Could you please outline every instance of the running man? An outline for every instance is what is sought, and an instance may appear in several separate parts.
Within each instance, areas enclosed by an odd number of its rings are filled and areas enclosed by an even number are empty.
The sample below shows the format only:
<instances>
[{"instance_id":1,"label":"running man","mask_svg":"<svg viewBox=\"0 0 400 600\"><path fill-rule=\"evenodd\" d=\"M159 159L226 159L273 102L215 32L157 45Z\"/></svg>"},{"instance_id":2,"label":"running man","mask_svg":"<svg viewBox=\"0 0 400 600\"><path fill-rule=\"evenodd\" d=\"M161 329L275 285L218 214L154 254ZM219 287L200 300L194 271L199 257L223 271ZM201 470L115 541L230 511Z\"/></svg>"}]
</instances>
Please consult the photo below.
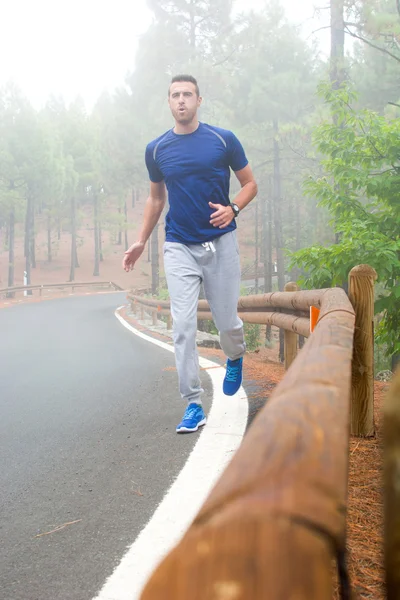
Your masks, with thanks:
<instances>
[{"instance_id":1,"label":"running man","mask_svg":"<svg viewBox=\"0 0 400 600\"><path fill-rule=\"evenodd\" d=\"M200 122L197 113L202 101L196 79L189 75L178 75L172 79L168 94L169 104L176 126L147 145L145 158L150 180L150 192L145 208L142 226L136 242L125 252L122 267L128 272L133 269L162 213L168 192L169 210L165 220L164 268L170 297L176 365L181 396L187 403L185 414L176 429L178 433L193 432L206 423L206 416L202 406L198 356L196 344L197 310L200 288L202 283L220 338L221 346L227 357L227 368L222 390L230 397L239 390L242 380L242 365L246 347L242 322L237 313L240 284L240 264L235 219L257 194L257 186L241 143L232 132ZM232 204L229 196L231 168L241 185L241 190Z\"/></svg>"}]
</instances>

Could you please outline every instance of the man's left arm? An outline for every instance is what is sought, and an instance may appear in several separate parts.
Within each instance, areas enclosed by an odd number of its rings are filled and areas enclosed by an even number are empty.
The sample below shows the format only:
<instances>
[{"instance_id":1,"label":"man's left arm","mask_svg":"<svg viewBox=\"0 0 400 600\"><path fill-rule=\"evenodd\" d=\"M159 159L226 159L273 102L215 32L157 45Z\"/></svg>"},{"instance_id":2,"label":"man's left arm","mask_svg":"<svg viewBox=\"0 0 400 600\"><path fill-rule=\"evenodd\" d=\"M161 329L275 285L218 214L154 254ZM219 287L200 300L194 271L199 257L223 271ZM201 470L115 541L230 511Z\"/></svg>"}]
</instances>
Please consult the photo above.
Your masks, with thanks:
<instances>
[{"instance_id":1,"label":"man's left arm","mask_svg":"<svg viewBox=\"0 0 400 600\"><path fill-rule=\"evenodd\" d=\"M244 168L234 172L242 188L234 200L233 203L237 205L240 211L248 205L254 198L257 194L258 189L257 184L254 178L251 167L247 164ZM215 213L212 213L210 222L215 227L224 228L228 226L234 218L234 213L231 206L225 206L209 203L210 207L215 209Z\"/></svg>"},{"instance_id":2,"label":"man's left arm","mask_svg":"<svg viewBox=\"0 0 400 600\"><path fill-rule=\"evenodd\" d=\"M241 189L239 193L236 197L233 203L237 205L240 211L244 208L254 199L257 194L258 190L257 184L254 178L252 170L249 164L241 170L234 172L241 186Z\"/></svg>"}]
</instances>

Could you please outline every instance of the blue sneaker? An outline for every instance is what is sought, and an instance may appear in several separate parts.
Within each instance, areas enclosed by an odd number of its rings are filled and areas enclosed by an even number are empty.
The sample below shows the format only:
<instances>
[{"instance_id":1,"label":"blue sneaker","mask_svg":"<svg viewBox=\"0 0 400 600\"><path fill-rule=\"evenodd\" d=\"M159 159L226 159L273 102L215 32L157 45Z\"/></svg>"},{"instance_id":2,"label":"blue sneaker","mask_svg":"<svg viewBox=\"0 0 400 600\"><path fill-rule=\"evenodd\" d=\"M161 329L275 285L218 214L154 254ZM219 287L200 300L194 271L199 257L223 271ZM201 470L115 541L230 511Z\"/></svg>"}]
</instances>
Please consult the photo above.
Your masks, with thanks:
<instances>
[{"instance_id":1,"label":"blue sneaker","mask_svg":"<svg viewBox=\"0 0 400 600\"><path fill-rule=\"evenodd\" d=\"M199 427L206 424L206 417L204 412L202 406L191 402L188 406L181 422L177 427L176 430L177 433L182 433L193 432L197 431Z\"/></svg>"},{"instance_id":2,"label":"blue sneaker","mask_svg":"<svg viewBox=\"0 0 400 600\"><path fill-rule=\"evenodd\" d=\"M232 396L238 391L241 385L242 381L242 375L243 357L233 361L228 358L227 360L226 373L223 384L223 391L225 395Z\"/></svg>"}]
</instances>

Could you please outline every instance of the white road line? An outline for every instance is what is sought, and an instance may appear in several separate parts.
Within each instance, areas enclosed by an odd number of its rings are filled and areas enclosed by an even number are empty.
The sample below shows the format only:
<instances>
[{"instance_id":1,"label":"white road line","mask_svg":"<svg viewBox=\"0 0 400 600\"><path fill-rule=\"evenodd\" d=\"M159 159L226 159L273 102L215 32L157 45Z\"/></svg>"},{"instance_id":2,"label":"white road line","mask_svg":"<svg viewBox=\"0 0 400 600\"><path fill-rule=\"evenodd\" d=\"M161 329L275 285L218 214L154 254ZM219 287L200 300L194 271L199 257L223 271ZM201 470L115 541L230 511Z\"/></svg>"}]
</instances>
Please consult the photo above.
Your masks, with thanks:
<instances>
[{"instance_id":1,"label":"white road line","mask_svg":"<svg viewBox=\"0 0 400 600\"><path fill-rule=\"evenodd\" d=\"M203 429L185 465L149 521L145 526L94 600L138 600L144 585L157 565L182 536L198 512L212 488L240 445L246 426L248 414L248 400L242 387L234 397L226 397L222 392L222 384L225 372L224 368L209 368L219 366L211 361L200 357L200 366L208 371L213 387L213 399L206 426ZM173 353L173 347L161 341L155 339L135 329L119 313L121 307L114 313L124 327L139 337Z\"/></svg>"}]
</instances>

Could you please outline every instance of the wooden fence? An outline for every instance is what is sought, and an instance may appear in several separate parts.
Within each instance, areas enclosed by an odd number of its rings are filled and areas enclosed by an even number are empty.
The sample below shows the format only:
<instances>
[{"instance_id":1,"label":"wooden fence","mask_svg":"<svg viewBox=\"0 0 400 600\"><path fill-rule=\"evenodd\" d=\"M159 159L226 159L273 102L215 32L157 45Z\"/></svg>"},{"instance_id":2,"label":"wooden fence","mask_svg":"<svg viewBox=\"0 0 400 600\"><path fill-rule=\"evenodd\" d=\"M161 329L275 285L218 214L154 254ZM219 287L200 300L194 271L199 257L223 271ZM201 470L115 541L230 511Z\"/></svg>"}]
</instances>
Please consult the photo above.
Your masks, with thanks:
<instances>
[{"instance_id":1,"label":"wooden fence","mask_svg":"<svg viewBox=\"0 0 400 600\"><path fill-rule=\"evenodd\" d=\"M13 297L15 293L26 292L38 292L39 297L42 297L43 292L55 289L70 289L73 294L76 289L80 289L86 287L103 287L110 288L116 291L122 291L122 288L113 282L107 281L92 281L90 282L75 282L55 283L49 284L29 285L25 286L25 285L3 288L0 289L0 297Z\"/></svg>"},{"instance_id":2,"label":"wooden fence","mask_svg":"<svg viewBox=\"0 0 400 600\"><path fill-rule=\"evenodd\" d=\"M287 286L286 291L239 298L238 313L245 322L269 324L285 330L285 358L287 373L253 423L236 454L183 538L156 570L143 591L142 600L172 599L177 600L256 600L263 599L330 600L332 596L332 560L337 559L342 575L345 547L349 432L362 436L373 436L373 312L375 271L367 265L359 265L349 273L349 298L341 288L298 292L292 284ZM170 316L166 327L171 327L169 303L130 294L133 310L150 311L156 324L158 314ZM316 329L310 334L309 310L312 305L320 311ZM201 299L198 308L198 319L212 318L207 302ZM309 338L301 351L297 352L297 335ZM342 597L347 597L347 581L342 576Z\"/></svg>"},{"instance_id":3,"label":"wooden fence","mask_svg":"<svg viewBox=\"0 0 400 600\"><path fill-rule=\"evenodd\" d=\"M374 360L373 355L374 340L373 327L374 303L374 283L377 276L375 270L367 265L359 265L351 270L349 276L349 299L355 311L356 319L354 334L354 355L351 362L352 369L351 392L351 434L370 438L374 434L373 407ZM332 295L334 288L316 290L300 291L295 283L286 283L285 291L240 297L238 304L238 313L243 321L248 323L272 325L283 329L285 333L285 366L288 370L298 353L298 336L310 337L310 308L314 307L320 311L324 300ZM134 312L140 311L141 319L147 311L152 315L153 325L157 324L159 314L167 317L167 329L172 329L172 320L169 301L164 301L131 293L128 297ZM207 300L199 300L197 318L203 320L212 319Z\"/></svg>"}]
</instances>

